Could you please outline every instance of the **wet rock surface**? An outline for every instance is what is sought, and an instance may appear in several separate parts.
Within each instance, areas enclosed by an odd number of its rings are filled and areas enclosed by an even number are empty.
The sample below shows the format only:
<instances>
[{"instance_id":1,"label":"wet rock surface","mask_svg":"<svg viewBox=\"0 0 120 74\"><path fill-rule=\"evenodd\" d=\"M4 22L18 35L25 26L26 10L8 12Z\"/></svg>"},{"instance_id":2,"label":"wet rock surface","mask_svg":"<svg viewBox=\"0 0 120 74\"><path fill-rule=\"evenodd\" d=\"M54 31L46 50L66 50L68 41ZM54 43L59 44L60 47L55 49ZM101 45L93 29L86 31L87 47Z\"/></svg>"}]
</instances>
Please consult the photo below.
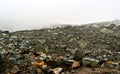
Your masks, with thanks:
<instances>
[{"instance_id":1,"label":"wet rock surface","mask_svg":"<svg viewBox=\"0 0 120 74\"><path fill-rule=\"evenodd\" d=\"M13 32L4 31L0 31L0 74L120 74L120 27L118 24L100 25L96 25L100 23L93 23L93 24L78 26L68 26L52 28L49 28L37 30L29 30Z\"/></svg>"}]
</instances>

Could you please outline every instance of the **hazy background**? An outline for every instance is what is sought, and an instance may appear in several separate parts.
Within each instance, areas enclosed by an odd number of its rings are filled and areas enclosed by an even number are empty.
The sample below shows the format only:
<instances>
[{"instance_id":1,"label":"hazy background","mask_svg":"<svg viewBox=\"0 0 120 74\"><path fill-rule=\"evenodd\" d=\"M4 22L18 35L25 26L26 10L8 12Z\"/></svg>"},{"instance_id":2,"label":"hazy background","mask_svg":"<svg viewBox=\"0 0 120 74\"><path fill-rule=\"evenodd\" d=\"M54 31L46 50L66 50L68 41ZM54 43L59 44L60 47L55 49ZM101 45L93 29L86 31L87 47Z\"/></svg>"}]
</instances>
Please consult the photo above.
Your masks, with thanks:
<instances>
[{"instance_id":1,"label":"hazy background","mask_svg":"<svg viewBox=\"0 0 120 74\"><path fill-rule=\"evenodd\" d=\"M37 29L50 26L52 24L80 24L93 22L104 21L118 19L120 19L120 0L0 0L0 29L3 30L7 30L12 31L28 29Z\"/></svg>"}]
</instances>

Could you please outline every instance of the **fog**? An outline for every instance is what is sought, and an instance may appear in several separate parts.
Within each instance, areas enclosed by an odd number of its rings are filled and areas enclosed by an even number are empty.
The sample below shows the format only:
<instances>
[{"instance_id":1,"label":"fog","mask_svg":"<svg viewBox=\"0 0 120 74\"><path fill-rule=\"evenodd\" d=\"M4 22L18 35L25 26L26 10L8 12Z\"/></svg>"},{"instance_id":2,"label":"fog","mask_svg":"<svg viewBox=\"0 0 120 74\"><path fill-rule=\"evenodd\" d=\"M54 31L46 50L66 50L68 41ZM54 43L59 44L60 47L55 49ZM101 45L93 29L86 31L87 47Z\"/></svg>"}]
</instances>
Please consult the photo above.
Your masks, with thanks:
<instances>
[{"instance_id":1,"label":"fog","mask_svg":"<svg viewBox=\"0 0 120 74\"><path fill-rule=\"evenodd\" d=\"M105 21L117 19L120 19L120 0L0 0L0 29L3 30L15 31L19 30L32 29L37 29L51 26L53 23L53 25L60 24L81 24L95 22Z\"/></svg>"}]
</instances>

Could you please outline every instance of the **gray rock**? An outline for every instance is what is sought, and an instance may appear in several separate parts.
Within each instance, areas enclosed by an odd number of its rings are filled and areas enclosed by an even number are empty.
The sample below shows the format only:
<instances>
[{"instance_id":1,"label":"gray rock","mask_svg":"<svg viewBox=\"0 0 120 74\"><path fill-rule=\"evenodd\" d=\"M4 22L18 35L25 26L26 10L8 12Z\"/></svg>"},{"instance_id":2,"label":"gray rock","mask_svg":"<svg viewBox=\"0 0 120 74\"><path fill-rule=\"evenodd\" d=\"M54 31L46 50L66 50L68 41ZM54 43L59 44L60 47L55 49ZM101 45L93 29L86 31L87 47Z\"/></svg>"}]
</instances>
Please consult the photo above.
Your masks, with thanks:
<instances>
[{"instance_id":1,"label":"gray rock","mask_svg":"<svg viewBox=\"0 0 120 74\"><path fill-rule=\"evenodd\" d=\"M77 42L79 43L81 48L84 49L87 45L88 47L89 41L84 40L81 40Z\"/></svg>"},{"instance_id":2,"label":"gray rock","mask_svg":"<svg viewBox=\"0 0 120 74\"><path fill-rule=\"evenodd\" d=\"M25 54L22 56L26 59L29 59L30 57L30 55L29 54Z\"/></svg>"},{"instance_id":3,"label":"gray rock","mask_svg":"<svg viewBox=\"0 0 120 74\"><path fill-rule=\"evenodd\" d=\"M94 59L90 58L83 58L83 66L95 67L99 67L99 60Z\"/></svg>"},{"instance_id":4,"label":"gray rock","mask_svg":"<svg viewBox=\"0 0 120 74\"><path fill-rule=\"evenodd\" d=\"M11 36L12 39L16 39L18 37L14 35Z\"/></svg>"},{"instance_id":5,"label":"gray rock","mask_svg":"<svg viewBox=\"0 0 120 74\"><path fill-rule=\"evenodd\" d=\"M1 49L0 52L0 54L5 54L6 52L6 50L5 49Z\"/></svg>"},{"instance_id":6,"label":"gray rock","mask_svg":"<svg viewBox=\"0 0 120 74\"><path fill-rule=\"evenodd\" d=\"M45 39L42 39L38 40L41 44L43 44L47 41Z\"/></svg>"},{"instance_id":7,"label":"gray rock","mask_svg":"<svg viewBox=\"0 0 120 74\"><path fill-rule=\"evenodd\" d=\"M16 62L16 58L12 57L11 56L8 60L11 62Z\"/></svg>"},{"instance_id":8,"label":"gray rock","mask_svg":"<svg viewBox=\"0 0 120 74\"><path fill-rule=\"evenodd\" d=\"M43 60L47 59L47 55L43 53L43 55L42 53L39 57L39 60Z\"/></svg>"},{"instance_id":9,"label":"gray rock","mask_svg":"<svg viewBox=\"0 0 120 74\"><path fill-rule=\"evenodd\" d=\"M101 30L99 31L106 34L113 34L113 31L109 29L105 28L104 28Z\"/></svg>"},{"instance_id":10,"label":"gray rock","mask_svg":"<svg viewBox=\"0 0 120 74\"><path fill-rule=\"evenodd\" d=\"M103 55L103 58L106 58L107 56L108 55Z\"/></svg>"}]
</instances>

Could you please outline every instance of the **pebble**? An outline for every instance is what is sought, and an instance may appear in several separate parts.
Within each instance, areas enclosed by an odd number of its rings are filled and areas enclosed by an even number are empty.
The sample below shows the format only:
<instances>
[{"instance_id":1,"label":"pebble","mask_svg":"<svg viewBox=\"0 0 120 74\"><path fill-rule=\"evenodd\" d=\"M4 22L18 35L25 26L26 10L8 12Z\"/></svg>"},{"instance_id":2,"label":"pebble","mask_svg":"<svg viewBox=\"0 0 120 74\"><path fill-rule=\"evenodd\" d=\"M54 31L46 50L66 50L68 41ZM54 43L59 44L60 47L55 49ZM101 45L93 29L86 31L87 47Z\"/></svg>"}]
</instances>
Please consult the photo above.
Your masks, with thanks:
<instances>
[{"instance_id":1,"label":"pebble","mask_svg":"<svg viewBox=\"0 0 120 74\"><path fill-rule=\"evenodd\" d=\"M16 64L15 67L14 65L10 71L11 73L15 74L19 71L21 70L19 68Z\"/></svg>"},{"instance_id":2,"label":"pebble","mask_svg":"<svg viewBox=\"0 0 120 74\"><path fill-rule=\"evenodd\" d=\"M38 68L36 69L37 73L37 74L41 74L42 72L42 70Z\"/></svg>"},{"instance_id":3,"label":"pebble","mask_svg":"<svg viewBox=\"0 0 120 74\"><path fill-rule=\"evenodd\" d=\"M74 69L80 67L80 63L78 61L74 61L72 65L72 69Z\"/></svg>"},{"instance_id":4,"label":"pebble","mask_svg":"<svg viewBox=\"0 0 120 74\"><path fill-rule=\"evenodd\" d=\"M53 70L54 74L60 74L63 69L59 67L58 68L54 68Z\"/></svg>"}]
</instances>

